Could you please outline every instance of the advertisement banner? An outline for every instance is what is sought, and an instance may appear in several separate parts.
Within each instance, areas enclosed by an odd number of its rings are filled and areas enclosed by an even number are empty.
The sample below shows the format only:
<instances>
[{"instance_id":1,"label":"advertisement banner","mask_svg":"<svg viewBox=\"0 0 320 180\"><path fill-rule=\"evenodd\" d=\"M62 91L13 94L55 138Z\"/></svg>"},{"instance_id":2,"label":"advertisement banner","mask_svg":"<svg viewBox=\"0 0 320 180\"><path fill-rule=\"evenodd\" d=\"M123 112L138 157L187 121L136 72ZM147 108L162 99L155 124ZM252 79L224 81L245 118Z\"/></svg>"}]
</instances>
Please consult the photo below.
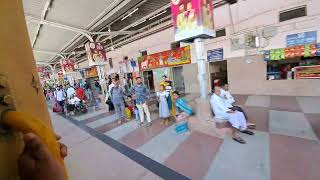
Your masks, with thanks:
<instances>
[{"instance_id":1,"label":"advertisement banner","mask_svg":"<svg viewBox=\"0 0 320 180\"><path fill-rule=\"evenodd\" d=\"M97 67L95 66L93 67L92 67L88 69L86 69L86 73L84 74L86 74L86 78L97 77L98 75Z\"/></svg>"},{"instance_id":2,"label":"advertisement banner","mask_svg":"<svg viewBox=\"0 0 320 180\"><path fill-rule=\"evenodd\" d=\"M140 69L141 70L154 69L164 67L176 66L177 65L190 64L191 62L191 57L190 46L185 46L187 47L182 47L178 49L161 52L149 55L143 56L138 58Z\"/></svg>"},{"instance_id":3,"label":"advertisement banner","mask_svg":"<svg viewBox=\"0 0 320 180\"><path fill-rule=\"evenodd\" d=\"M223 54L224 56L223 48L217 48L219 49L209 50L207 52L207 57L208 61L212 61L223 60Z\"/></svg>"},{"instance_id":4,"label":"advertisement banner","mask_svg":"<svg viewBox=\"0 0 320 180\"><path fill-rule=\"evenodd\" d=\"M171 10L172 16L175 35L175 41L180 41L200 37L211 37L215 36L214 26L213 13L213 5L212 0L171 0Z\"/></svg>"},{"instance_id":5,"label":"advertisement banner","mask_svg":"<svg viewBox=\"0 0 320 180\"><path fill-rule=\"evenodd\" d=\"M295 79L320 79L320 65L315 65L317 66L301 66L293 68L295 69Z\"/></svg>"},{"instance_id":6,"label":"advertisement banner","mask_svg":"<svg viewBox=\"0 0 320 180\"><path fill-rule=\"evenodd\" d=\"M317 42L317 31L309 31L311 32L307 32L295 34L287 35L286 42L287 40L287 47L297 46L301 45L314 44Z\"/></svg>"},{"instance_id":7,"label":"advertisement banner","mask_svg":"<svg viewBox=\"0 0 320 180\"><path fill-rule=\"evenodd\" d=\"M285 48L281 48L269 50L265 50L264 52L264 56L266 61L271 60L279 60L292 58L299 57L309 57L320 56L320 44L308 44L310 45L297 46Z\"/></svg>"},{"instance_id":8,"label":"advertisement banner","mask_svg":"<svg viewBox=\"0 0 320 180\"><path fill-rule=\"evenodd\" d=\"M105 65L107 60L106 56L106 52L105 51L102 43L100 42L89 42L85 44L85 48L86 48L87 55L89 62L89 66L104 65Z\"/></svg>"},{"instance_id":9,"label":"advertisement banner","mask_svg":"<svg viewBox=\"0 0 320 180\"><path fill-rule=\"evenodd\" d=\"M63 59L61 60L60 61L60 62L63 74L67 74L75 72L74 71L74 60L72 59Z\"/></svg>"},{"instance_id":10,"label":"advertisement banner","mask_svg":"<svg viewBox=\"0 0 320 180\"><path fill-rule=\"evenodd\" d=\"M280 60L285 59L285 53L284 48L277 48L279 49L274 49L270 50L270 60Z\"/></svg>"}]
</instances>

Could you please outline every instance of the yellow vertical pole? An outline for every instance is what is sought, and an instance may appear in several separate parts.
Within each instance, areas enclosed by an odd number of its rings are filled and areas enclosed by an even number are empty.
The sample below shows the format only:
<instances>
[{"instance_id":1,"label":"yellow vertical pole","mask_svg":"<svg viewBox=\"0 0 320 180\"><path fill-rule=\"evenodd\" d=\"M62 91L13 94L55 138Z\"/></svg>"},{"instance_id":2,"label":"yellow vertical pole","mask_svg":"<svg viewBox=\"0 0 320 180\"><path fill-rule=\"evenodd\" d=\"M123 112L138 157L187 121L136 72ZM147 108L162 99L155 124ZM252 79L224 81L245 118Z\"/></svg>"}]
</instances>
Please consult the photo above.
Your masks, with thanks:
<instances>
[{"instance_id":1,"label":"yellow vertical pole","mask_svg":"<svg viewBox=\"0 0 320 180\"><path fill-rule=\"evenodd\" d=\"M13 98L16 111L28 113L44 122L47 127L51 128L51 123L50 118L40 83L36 70L36 65L31 47L25 20L23 8L21 0L0 0L0 76L6 78L8 82L7 84L10 90L10 94ZM17 171L17 160L22 150L23 146L22 139L19 133L3 134L0 129L0 179L19 179ZM0 87L0 93L4 93L3 92Z\"/></svg>"}]
</instances>

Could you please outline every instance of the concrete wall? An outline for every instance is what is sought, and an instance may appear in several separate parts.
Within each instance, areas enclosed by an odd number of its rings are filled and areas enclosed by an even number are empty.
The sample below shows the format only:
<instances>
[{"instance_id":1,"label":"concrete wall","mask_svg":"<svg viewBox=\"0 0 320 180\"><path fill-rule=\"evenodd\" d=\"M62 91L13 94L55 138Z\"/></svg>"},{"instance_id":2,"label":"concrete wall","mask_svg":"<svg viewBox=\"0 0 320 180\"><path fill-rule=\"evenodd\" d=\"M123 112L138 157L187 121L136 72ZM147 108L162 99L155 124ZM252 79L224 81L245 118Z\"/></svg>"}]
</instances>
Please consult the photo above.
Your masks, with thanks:
<instances>
[{"instance_id":1,"label":"concrete wall","mask_svg":"<svg viewBox=\"0 0 320 180\"><path fill-rule=\"evenodd\" d=\"M263 61L263 56L260 55L252 57L252 63L248 64L243 57L234 58L228 59L227 63L228 69L228 77L230 85L230 91L234 94L242 94L265 95L280 95L303 96L320 96L320 80L312 79L281 80L266 80L266 62Z\"/></svg>"}]
</instances>

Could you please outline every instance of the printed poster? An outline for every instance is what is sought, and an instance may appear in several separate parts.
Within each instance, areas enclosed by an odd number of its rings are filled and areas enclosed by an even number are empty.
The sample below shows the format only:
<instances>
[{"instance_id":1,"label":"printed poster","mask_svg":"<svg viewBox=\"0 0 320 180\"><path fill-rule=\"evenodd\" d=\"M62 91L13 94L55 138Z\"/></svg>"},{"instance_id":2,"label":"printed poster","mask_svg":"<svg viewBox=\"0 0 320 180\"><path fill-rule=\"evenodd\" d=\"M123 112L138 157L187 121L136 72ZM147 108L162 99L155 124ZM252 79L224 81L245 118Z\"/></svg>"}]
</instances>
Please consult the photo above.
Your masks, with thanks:
<instances>
[{"instance_id":1,"label":"printed poster","mask_svg":"<svg viewBox=\"0 0 320 180\"><path fill-rule=\"evenodd\" d=\"M172 16L175 35L175 41L180 41L198 37L211 37L215 36L214 26L213 13L213 5L212 0L171 0L171 10Z\"/></svg>"},{"instance_id":2,"label":"printed poster","mask_svg":"<svg viewBox=\"0 0 320 180\"><path fill-rule=\"evenodd\" d=\"M85 46L89 62L89 66L105 65L107 60L106 56L106 52L105 51L102 43L100 42L89 42L85 44Z\"/></svg>"},{"instance_id":3,"label":"printed poster","mask_svg":"<svg viewBox=\"0 0 320 180\"><path fill-rule=\"evenodd\" d=\"M67 74L75 72L74 71L74 60L72 59L64 59L60 60L60 62L62 69L63 74Z\"/></svg>"}]
</instances>

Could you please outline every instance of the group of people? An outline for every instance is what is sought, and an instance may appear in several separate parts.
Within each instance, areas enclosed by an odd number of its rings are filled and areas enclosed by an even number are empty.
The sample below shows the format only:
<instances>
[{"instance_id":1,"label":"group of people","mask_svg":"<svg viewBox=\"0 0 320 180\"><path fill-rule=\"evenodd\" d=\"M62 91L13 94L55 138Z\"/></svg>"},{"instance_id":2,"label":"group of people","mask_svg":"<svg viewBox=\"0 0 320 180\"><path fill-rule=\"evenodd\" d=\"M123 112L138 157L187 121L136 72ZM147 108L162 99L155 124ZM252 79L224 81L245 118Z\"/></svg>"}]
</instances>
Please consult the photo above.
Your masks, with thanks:
<instances>
[{"instance_id":1,"label":"group of people","mask_svg":"<svg viewBox=\"0 0 320 180\"><path fill-rule=\"evenodd\" d=\"M120 80L114 77L111 83L108 88L108 92L106 96L106 103L108 103L110 109L111 103L114 108L119 117L118 123L122 123L125 118L126 109L128 109L131 113L135 115L136 120L140 120L140 126L151 126L151 117L149 109L150 95L150 91L148 87L143 84L141 77L136 77L136 84L132 86L127 93L124 88L120 87ZM192 115L193 113L191 109L187 104L185 100L181 98L179 92L175 91L172 91L172 83L167 76L163 76L163 82L161 82L159 92L156 93L158 102L159 112L159 117L163 119L163 124L167 125L170 121L170 117L175 117L176 121L181 121L187 119L187 117ZM147 122L145 125L145 118ZM109 99L112 103L108 102Z\"/></svg>"},{"instance_id":2,"label":"group of people","mask_svg":"<svg viewBox=\"0 0 320 180\"><path fill-rule=\"evenodd\" d=\"M91 91L88 87L84 86L83 88L80 84L76 84L75 87L74 87L69 84L68 84L64 87L61 85L57 86L55 89L47 90L46 95L47 99L53 101L51 102L55 102L55 106L53 110L56 112L60 112L65 113L65 106L67 110L67 115L74 115L76 112L76 110L83 112L81 113L86 113L87 111L86 105L85 103L91 99L92 99L92 95Z\"/></svg>"},{"instance_id":3,"label":"group of people","mask_svg":"<svg viewBox=\"0 0 320 180\"><path fill-rule=\"evenodd\" d=\"M210 103L214 114L216 119L219 119L228 121L232 126L232 139L242 144L243 144L247 143L239 136L237 132L239 131L246 134L250 135L254 135L255 134L251 131L247 129L250 128L254 128L255 125L247 122L247 118L244 112L240 107L233 105L235 101L235 100L229 91L229 86L230 85L226 84L222 87L220 86L215 86L213 95L211 96Z\"/></svg>"},{"instance_id":4,"label":"group of people","mask_svg":"<svg viewBox=\"0 0 320 180\"><path fill-rule=\"evenodd\" d=\"M115 78L112 78L112 83L109 85L107 95L106 97L107 103L109 99L110 100L116 112L118 114L119 120L118 122L121 123L125 118L125 109L128 108L131 112L131 113L135 114L137 120L141 119L140 120L140 125L144 125L145 120L145 116L146 116L147 124L145 125L150 126L151 124L151 117L149 109L148 102L150 98L150 95L149 90L147 86L143 85L141 77L137 77L136 80L137 81L136 85L132 86L129 92L126 92L125 89L120 86L120 80L114 77ZM108 104L110 107L111 103Z\"/></svg>"}]
</instances>

